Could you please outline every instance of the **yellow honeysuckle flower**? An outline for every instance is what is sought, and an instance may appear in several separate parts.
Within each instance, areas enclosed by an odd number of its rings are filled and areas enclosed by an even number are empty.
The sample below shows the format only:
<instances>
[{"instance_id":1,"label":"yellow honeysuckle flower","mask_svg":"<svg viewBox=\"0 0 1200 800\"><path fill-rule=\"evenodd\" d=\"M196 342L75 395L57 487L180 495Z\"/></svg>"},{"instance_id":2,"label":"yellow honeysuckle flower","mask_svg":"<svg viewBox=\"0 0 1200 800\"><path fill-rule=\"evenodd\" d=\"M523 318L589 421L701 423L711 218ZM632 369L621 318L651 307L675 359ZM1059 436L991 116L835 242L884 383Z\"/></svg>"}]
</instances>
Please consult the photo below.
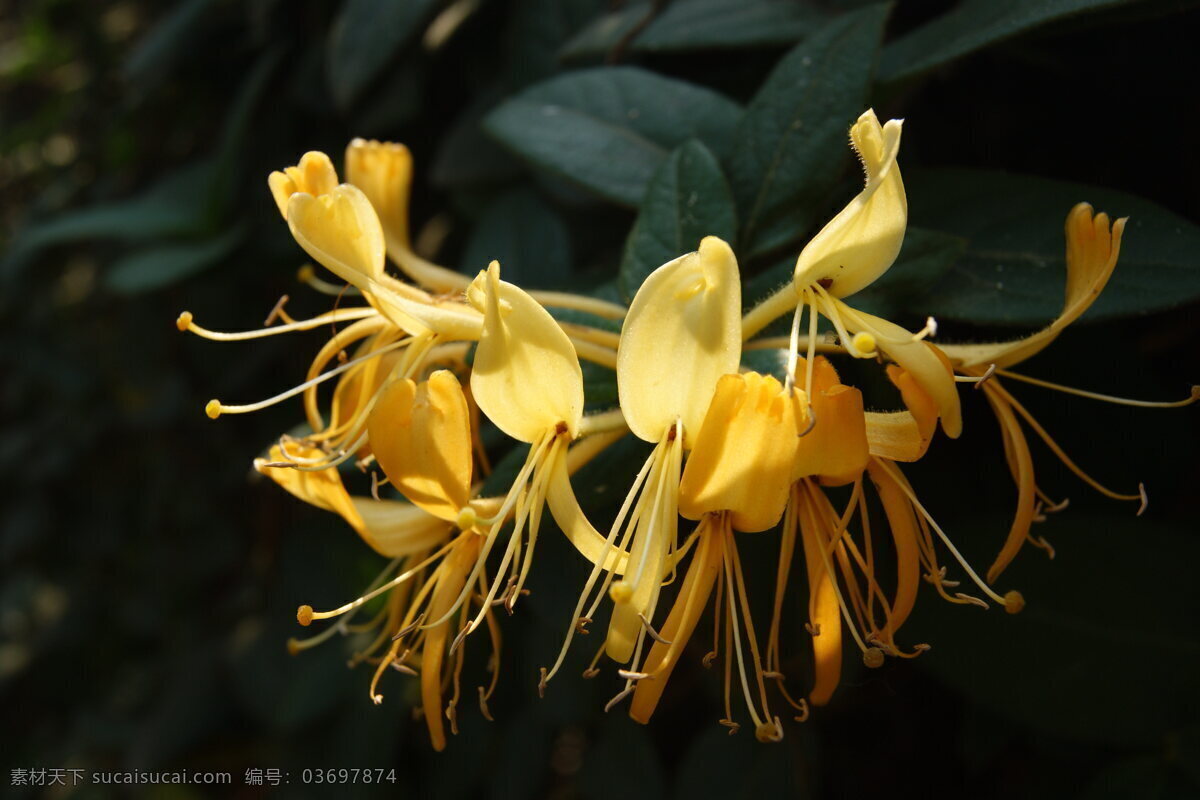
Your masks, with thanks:
<instances>
[{"instance_id":1,"label":"yellow honeysuckle flower","mask_svg":"<svg viewBox=\"0 0 1200 800\"><path fill-rule=\"evenodd\" d=\"M465 503L456 518L460 527L483 533L470 575L461 583L458 596L423 626L427 628L441 626L464 605L479 579L496 539L512 513L515 522L491 588L485 593L480 612L460 631L455 645L480 625L502 587L502 601L510 611L523 590L532 562L543 509L555 475L566 476L568 443L581 431L583 405L582 373L570 339L544 309L523 290L500 279L499 263L494 262L475 279L467 293L469 301L485 316L471 375L472 396L481 409L502 431L531 445L525 462L496 513L482 519ZM445 480L446 474L431 475L429 466L413 470L429 481ZM443 501L449 501L453 487L441 486ZM459 435L454 438L465 448L468 437ZM563 530L576 532L568 523Z\"/></svg>"},{"instance_id":2,"label":"yellow honeysuckle flower","mask_svg":"<svg viewBox=\"0 0 1200 800\"><path fill-rule=\"evenodd\" d=\"M864 189L811 239L798 258L794 272L794 283L799 288L821 283L833 298L842 298L852 294L872 283L891 266L899 253L904 237L907 220L907 200L897 160L901 136L902 120L891 120L881 126L873 110L868 108L850 129L850 141L864 168L866 181Z\"/></svg>"},{"instance_id":3,"label":"yellow honeysuckle flower","mask_svg":"<svg viewBox=\"0 0 1200 800\"><path fill-rule=\"evenodd\" d=\"M987 573L988 581L995 581L1027 541L1053 555L1054 551L1044 537L1031 535L1032 524L1045 516L1043 512L1064 509L1066 501L1054 502L1035 483L1032 455L1020 421L1024 420L1070 470L1099 492L1114 499L1139 502L1139 516L1148 502L1144 486L1139 484L1138 493L1119 493L1107 488L1074 463L1029 412L1002 384L1003 377L1106 401L1146 407L1179 407L1200 400L1200 387L1193 387L1190 396L1182 401L1164 402L1133 401L1077 390L1018 374L1006 369L1032 357L1049 345L1067 326L1083 315L1103 290L1117 264L1126 218L1111 221L1105 213L1096 214L1088 203L1078 203L1069 213L1065 224L1067 273L1063 311L1046 327L1028 337L1001 343L945 345L944 351L957 370L984 392L1002 430L1006 458L1018 490L1017 508L1006 542Z\"/></svg>"},{"instance_id":4,"label":"yellow honeysuckle flower","mask_svg":"<svg viewBox=\"0 0 1200 800\"><path fill-rule=\"evenodd\" d=\"M698 520L696 552L664 628L641 665L629 715L645 724L653 713L671 673L699 620L715 582L723 580L724 618L734 640L739 675L745 701L760 741L775 741L782 737L781 724L770 712L763 669L733 531L761 532L776 525L786 506L798 441L798 421L803 420L807 403L796 389L786 391L777 379L752 372L721 377L689 457L679 486L680 512L686 517ZM726 678L726 716L721 723L735 729ZM749 678L743 646L743 630L754 677ZM757 686L757 700L750 686L751 679Z\"/></svg>"},{"instance_id":5,"label":"yellow honeysuckle flower","mask_svg":"<svg viewBox=\"0 0 1200 800\"><path fill-rule=\"evenodd\" d=\"M635 480L605 543L628 554L622 579L614 581L616 570L610 561L593 560L594 567L577 604L572 622L555 664L542 674L542 688L561 667L575 631L589 621L605 592L615 603L603 651L617 663L639 662L664 577L687 550L678 545L678 495L684 449L699 432L709 402L722 375L736 372L740 357L740 283L736 259L727 243L711 236L701 241L698 250L663 264L646 278L635 296L622 328L616 367L621 410L632 433L656 445ZM635 677L625 670L626 687L609 706L632 693ZM607 574L587 614L581 614L602 572ZM669 354L670 366L664 369L663 354Z\"/></svg>"},{"instance_id":6,"label":"yellow honeysuckle flower","mask_svg":"<svg viewBox=\"0 0 1200 800\"><path fill-rule=\"evenodd\" d=\"M891 266L900 251L907 222L907 201L897 160L902 123L895 119L882 126L872 109L867 111L852 125L849 138L865 169L865 188L808 243L798 257L791 286L781 290L747 314L743 322L743 336L750 337L787 309L794 308L791 351L796 352L802 312L809 309L808 364L814 361L818 314L827 317L833 324L847 352L855 358L874 358L879 351L903 368L936 403L944 432L953 439L961 433L961 412L952 370L932 345L922 340L937 329L931 318L925 329L915 335L890 321L857 310L841 300L871 284ZM806 373L803 388L811 395L811 373Z\"/></svg>"},{"instance_id":7,"label":"yellow honeysuckle flower","mask_svg":"<svg viewBox=\"0 0 1200 800\"><path fill-rule=\"evenodd\" d=\"M608 656L621 664L629 661L645 634L642 618L652 618L666 564L676 547L678 490L684 449L688 446L688 437L697 435L720 376L736 371L740 357L740 283L736 259L727 243L715 237L706 237L697 251L664 264L648 276L635 296L622 329L617 362L618 391L626 421L634 435L656 445L643 471L645 486L631 489L631 498L641 488L630 548L631 565L624 580L612 584L609 592L615 603L606 646ZM670 354L670 368L663 369L662 354Z\"/></svg>"}]
</instances>

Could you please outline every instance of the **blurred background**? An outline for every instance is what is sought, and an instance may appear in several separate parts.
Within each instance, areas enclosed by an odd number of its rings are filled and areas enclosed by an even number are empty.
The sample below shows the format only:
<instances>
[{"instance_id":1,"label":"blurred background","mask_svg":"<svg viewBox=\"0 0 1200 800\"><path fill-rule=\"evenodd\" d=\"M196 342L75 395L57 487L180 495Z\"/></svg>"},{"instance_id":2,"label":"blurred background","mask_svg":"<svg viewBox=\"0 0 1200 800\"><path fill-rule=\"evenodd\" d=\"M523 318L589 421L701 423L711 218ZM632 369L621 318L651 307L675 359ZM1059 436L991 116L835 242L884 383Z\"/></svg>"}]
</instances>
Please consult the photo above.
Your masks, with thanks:
<instances>
[{"instance_id":1,"label":"blurred background","mask_svg":"<svg viewBox=\"0 0 1200 800\"><path fill-rule=\"evenodd\" d=\"M469 273L500 257L509 279L540 288L612 287L640 201L542 153L515 99L555 97L544 83L580 69L623 64L710 89L749 108L783 56L871 3L806 0L630 0L185 1L9 0L0 4L0 365L0 475L0 700L4 713L0 784L15 796L122 796L111 787L12 787L17 768L229 770L233 787L160 787L147 795L181 797L321 794L299 780L303 768L394 768L397 783L355 788L353 794L449 798L754 797L1163 797L1200 797L1200 605L1196 411L1113 407L1025 386L1011 387L1085 469L1121 491L1146 483L1149 512L1097 496L1035 444L1039 485L1072 505L1039 526L1058 558L1027 548L1003 579L1029 601L1021 616L946 605L924 592L905 633L933 650L871 672L851 667L832 703L771 747L719 727L719 676L685 658L649 727L600 709L619 686L611 673L589 682L567 674L539 701L536 670L556 653L582 569L556 537L544 536L529 601L505 627L502 681L488 723L468 704L446 753L434 754L412 712L416 682L392 675L380 707L367 697L368 669L348 670L341 640L292 658L285 648L299 603L332 607L356 596L383 564L335 517L302 505L251 471L251 459L302 418L299 402L213 422L202 411L210 396L237 403L269 396L299 381L321 338L278 337L247 344L207 342L175 331L180 310L217 331L257 327L283 293L297 318L331 305L295 280L302 258L267 191L266 176L314 148L339 156L354 135L405 142L416 158L412 221L422 247ZM1126 254L1100 306L1027 367L1029 373L1092 390L1145 399L1180 399L1199 378L1200 278L1197 5L1192 2L929 2L894 4L882 43L845 57L877 68L845 91L850 110L872 102L882 118L905 117L903 161L916 232L877 304L904 299L910 325L937 312L946 341L1011 336L1044 325L1061 304L1061 224L1072 203L1085 199L1116 215L1131 214ZM938 442L910 475L924 501L978 567L986 565L1004 537L1015 500L994 422L981 398L965 392L966 436ZM837 170L789 239L810 233L856 191L857 172L843 140L857 109L835 124ZM797 250L782 239L755 247L743 236L742 266L752 286L770 287ZM627 447L580 482L629 481L639 451ZM769 596L773 538L745 544ZM279 769L291 776L286 788L246 786L247 769ZM979 291L981 269L1012 264L1012 284ZM607 167L580 137L582 157Z\"/></svg>"}]
</instances>

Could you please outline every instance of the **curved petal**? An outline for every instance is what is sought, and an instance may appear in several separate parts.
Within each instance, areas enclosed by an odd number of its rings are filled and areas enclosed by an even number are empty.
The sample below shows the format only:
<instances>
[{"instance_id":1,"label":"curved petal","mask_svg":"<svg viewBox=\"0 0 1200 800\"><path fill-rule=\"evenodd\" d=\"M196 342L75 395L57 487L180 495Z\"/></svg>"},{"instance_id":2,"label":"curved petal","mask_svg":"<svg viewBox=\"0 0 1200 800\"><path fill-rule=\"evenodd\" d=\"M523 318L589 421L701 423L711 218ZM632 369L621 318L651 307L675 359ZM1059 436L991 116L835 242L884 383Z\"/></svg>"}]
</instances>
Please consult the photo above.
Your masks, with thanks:
<instances>
[{"instance_id":1,"label":"curved petal","mask_svg":"<svg viewBox=\"0 0 1200 800\"><path fill-rule=\"evenodd\" d=\"M470 498L472 451L468 405L457 378L448 370L439 370L419 385L410 379L393 381L381 394L370 415L367 428L372 451L391 484L413 503L440 519L453 522Z\"/></svg>"},{"instance_id":2,"label":"curved petal","mask_svg":"<svg viewBox=\"0 0 1200 800\"><path fill-rule=\"evenodd\" d=\"M865 188L809 242L798 258L794 274L796 289L802 289L822 281L834 297L847 297L872 283L891 266L900 251L907 222L907 202L901 174L896 162L901 138L901 120L891 120L882 127L872 109L862 114L850 131L851 143L861 160L866 176Z\"/></svg>"},{"instance_id":3,"label":"curved petal","mask_svg":"<svg viewBox=\"0 0 1200 800\"><path fill-rule=\"evenodd\" d=\"M424 509L409 503L386 499L376 500L370 497L351 496L351 500L366 528L361 533L364 540L377 552L385 557L394 558L427 550L443 544L455 529L453 525L428 513Z\"/></svg>"},{"instance_id":4,"label":"curved petal","mask_svg":"<svg viewBox=\"0 0 1200 800\"><path fill-rule=\"evenodd\" d=\"M937 406L943 430L951 438L957 438L961 433L962 425L961 410L957 386L954 380L954 372L949 359L938 347L922 340L914 340L910 332L898 325L882 318L856 310L839 300L834 299L835 306L850 333L866 332L875 338L878 349L906 371Z\"/></svg>"},{"instance_id":5,"label":"curved petal","mask_svg":"<svg viewBox=\"0 0 1200 800\"><path fill-rule=\"evenodd\" d=\"M471 392L480 409L503 431L514 438L531 443L563 422L572 438L576 437L582 416L584 397L582 373L574 346L551 315L519 287L500 280L499 264L493 261L487 271L480 273L468 290L468 298L475 307L484 312L483 328L471 375Z\"/></svg>"},{"instance_id":6,"label":"curved petal","mask_svg":"<svg viewBox=\"0 0 1200 800\"><path fill-rule=\"evenodd\" d=\"M367 197L358 188L348 184L342 184L318 196L302 192L293 194L288 201L287 220L294 238L309 255L347 282L361 289L369 289L369 282L383 274L385 255L384 237L378 216Z\"/></svg>"},{"instance_id":7,"label":"curved petal","mask_svg":"<svg viewBox=\"0 0 1200 800\"><path fill-rule=\"evenodd\" d=\"M621 408L631 431L644 441L657 442L676 420L682 418L686 435L698 433L719 378L737 371L740 358L741 289L736 259L728 244L711 235L700 242L699 250L664 264L648 276L634 298L624 322L617 357L617 377Z\"/></svg>"},{"instance_id":8,"label":"curved petal","mask_svg":"<svg viewBox=\"0 0 1200 800\"><path fill-rule=\"evenodd\" d=\"M895 412L866 412L866 434L871 455L896 461L909 462L918 460L923 456L931 442L937 423L938 411L935 403L910 374L893 363L887 367L888 377L900 391L907 410Z\"/></svg>"},{"instance_id":9,"label":"curved petal","mask_svg":"<svg viewBox=\"0 0 1200 800\"><path fill-rule=\"evenodd\" d=\"M1067 275L1063 311L1049 326L1030 336L1021 339L992 344L960 345L946 345L941 348L957 366L965 368L994 364L999 368L1009 367L1027 359L1044 349L1071 323L1080 317L1092 304L1102 291L1114 270L1119 256L1121 240L1127 218L1119 218L1110 224L1106 213L1094 214L1091 205L1079 202L1069 214L1065 226Z\"/></svg>"},{"instance_id":10,"label":"curved petal","mask_svg":"<svg viewBox=\"0 0 1200 800\"><path fill-rule=\"evenodd\" d=\"M255 469L269 477L295 497L319 508L339 514L373 550L384 556L393 558L424 550L443 541L451 531L450 525L416 506L395 501L350 496L336 468L314 471L303 471L285 467L275 468L267 466L268 460L259 458L254 461ZM289 455L296 459L311 459L324 455L320 450L294 442L286 455L278 445L271 448L268 459L272 462L285 461Z\"/></svg>"},{"instance_id":11,"label":"curved petal","mask_svg":"<svg viewBox=\"0 0 1200 800\"><path fill-rule=\"evenodd\" d=\"M679 512L693 521L700 519L707 513L730 510L733 529L741 531L763 531L775 525L783 514L792 480L792 467L798 443L793 397L784 394L782 386L774 377L751 373L725 375L719 381L708 411L697 434L680 483Z\"/></svg>"},{"instance_id":12,"label":"curved petal","mask_svg":"<svg viewBox=\"0 0 1200 800\"><path fill-rule=\"evenodd\" d=\"M268 178L268 185L281 214L286 220L290 198L293 194L302 193L317 196L331 192L338 184L336 171L330 159L324 152L310 151L303 155L296 166L287 167L282 171L272 172Z\"/></svg>"}]
</instances>

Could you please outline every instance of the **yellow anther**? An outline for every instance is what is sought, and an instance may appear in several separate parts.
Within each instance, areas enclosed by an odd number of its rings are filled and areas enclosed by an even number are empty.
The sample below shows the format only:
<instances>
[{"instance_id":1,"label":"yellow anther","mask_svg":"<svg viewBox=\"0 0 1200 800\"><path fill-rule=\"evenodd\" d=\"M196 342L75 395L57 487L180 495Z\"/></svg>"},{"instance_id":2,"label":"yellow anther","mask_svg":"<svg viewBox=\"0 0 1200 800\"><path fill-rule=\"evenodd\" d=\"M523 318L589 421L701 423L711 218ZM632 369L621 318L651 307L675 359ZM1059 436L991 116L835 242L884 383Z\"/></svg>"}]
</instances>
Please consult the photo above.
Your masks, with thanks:
<instances>
[{"instance_id":1,"label":"yellow anther","mask_svg":"<svg viewBox=\"0 0 1200 800\"><path fill-rule=\"evenodd\" d=\"M181 312L176 321L176 325L179 331L183 332L188 330L191 325L194 317L190 311Z\"/></svg>"},{"instance_id":2,"label":"yellow anther","mask_svg":"<svg viewBox=\"0 0 1200 800\"><path fill-rule=\"evenodd\" d=\"M851 344L853 349L861 356L868 356L874 353L877 345L875 337L871 334L867 332L858 332L853 336Z\"/></svg>"},{"instance_id":3,"label":"yellow anther","mask_svg":"<svg viewBox=\"0 0 1200 800\"><path fill-rule=\"evenodd\" d=\"M205 405L205 412L208 417L212 419L216 419L222 414L222 405L218 399L212 399Z\"/></svg>"},{"instance_id":4,"label":"yellow anther","mask_svg":"<svg viewBox=\"0 0 1200 800\"><path fill-rule=\"evenodd\" d=\"M312 623L314 613L312 607L308 605L303 605L298 608L296 616L299 624L306 627Z\"/></svg>"},{"instance_id":5,"label":"yellow anther","mask_svg":"<svg viewBox=\"0 0 1200 800\"><path fill-rule=\"evenodd\" d=\"M885 657L883 650L877 647L870 647L863 651L862 659L865 666L872 669L878 668L884 665Z\"/></svg>"},{"instance_id":6,"label":"yellow anther","mask_svg":"<svg viewBox=\"0 0 1200 800\"><path fill-rule=\"evenodd\" d=\"M628 581L616 581L610 586L609 591L610 598L616 603L621 604L627 603L632 599L633 593L633 588Z\"/></svg>"},{"instance_id":7,"label":"yellow anther","mask_svg":"<svg viewBox=\"0 0 1200 800\"><path fill-rule=\"evenodd\" d=\"M464 531L472 529L479 521L478 515L474 508L468 505L461 508L458 513L456 520L456 524L460 530Z\"/></svg>"},{"instance_id":8,"label":"yellow anther","mask_svg":"<svg viewBox=\"0 0 1200 800\"><path fill-rule=\"evenodd\" d=\"M294 656L298 655L303 649L300 645L299 641L294 638L288 638L286 645L289 655Z\"/></svg>"},{"instance_id":9,"label":"yellow anther","mask_svg":"<svg viewBox=\"0 0 1200 800\"><path fill-rule=\"evenodd\" d=\"M309 283L315 276L315 270L311 264L306 264L297 269L297 280L303 283Z\"/></svg>"},{"instance_id":10,"label":"yellow anther","mask_svg":"<svg viewBox=\"0 0 1200 800\"><path fill-rule=\"evenodd\" d=\"M1016 614L1022 611L1025 605L1025 601L1022 594L1016 590L1009 590L1004 597L1006 611L1010 614Z\"/></svg>"}]
</instances>

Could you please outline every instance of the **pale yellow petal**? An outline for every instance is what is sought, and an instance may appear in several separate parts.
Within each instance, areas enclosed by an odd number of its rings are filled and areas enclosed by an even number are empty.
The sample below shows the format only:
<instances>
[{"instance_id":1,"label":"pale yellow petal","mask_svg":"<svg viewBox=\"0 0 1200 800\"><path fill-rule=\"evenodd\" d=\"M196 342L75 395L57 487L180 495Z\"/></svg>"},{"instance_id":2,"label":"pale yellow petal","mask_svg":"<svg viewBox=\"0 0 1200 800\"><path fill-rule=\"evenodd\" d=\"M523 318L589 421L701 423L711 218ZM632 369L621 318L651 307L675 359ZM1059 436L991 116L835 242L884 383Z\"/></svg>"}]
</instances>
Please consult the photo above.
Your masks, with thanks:
<instances>
[{"instance_id":1,"label":"pale yellow petal","mask_svg":"<svg viewBox=\"0 0 1200 800\"><path fill-rule=\"evenodd\" d=\"M269 188L282 216L287 219L290 196L296 193L305 193L316 196L331 192L337 185L337 175L332 163L327 155L318 151L310 151L303 155L296 166L288 167L281 171L272 172L268 179Z\"/></svg>"},{"instance_id":2,"label":"pale yellow petal","mask_svg":"<svg viewBox=\"0 0 1200 800\"><path fill-rule=\"evenodd\" d=\"M318 471L304 471L287 467L267 467L268 462L306 461L323 457L324 453L316 448L296 443L290 445L286 453L277 445L271 448L267 459L256 459L254 465L256 470L272 479L291 494L303 501L322 509L339 514L357 531L361 532L365 527L355 508L336 468L331 468Z\"/></svg>"},{"instance_id":3,"label":"pale yellow petal","mask_svg":"<svg viewBox=\"0 0 1200 800\"><path fill-rule=\"evenodd\" d=\"M811 240L800 254L795 268L794 283L799 290L821 282L834 297L845 297L869 285L888 269L896 259L903 242L907 220L907 201L900 171L896 162L901 138L901 120L892 120L881 126L873 111L868 109L851 128L851 142L860 157L866 176L865 188Z\"/></svg>"},{"instance_id":4,"label":"pale yellow petal","mask_svg":"<svg viewBox=\"0 0 1200 800\"><path fill-rule=\"evenodd\" d=\"M417 506L446 521L456 521L460 510L469 502L472 465L472 445L467 401L456 377L450 371L438 370L427 380L418 384L409 379L393 381L381 394L368 419L368 433L372 451L391 484Z\"/></svg>"},{"instance_id":5,"label":"pale yellow petal","mask_svg":"<svg viewBox=\"0 0 1200 800\"><path fill-rule=\"evenodd\" d=\"M284 467L269 467L267 462L279 462L292 459L313 459L324 455L319 449L292 442L286 454L277 446L272 447L268 459L255 459L255 469L269 477L294 496L316 507L339 514L373 550L386 557L398 557L420 551L439 544L449 535L452 526L414 505L394 501L352 496L347 492L336 467L313 472Z\"/></svg>"},{"instance_id":6,"label":"pale yellow petal","mask_svg":"<svg viewBox=\"0 0 1200 800\"><path fill-rule=\"evenodd\" d=\"M532 443L545 433L564 423L572 438L577 435L584 404L582 372L572 343L551 315L519 287L500 280L499 263L493 262L486 271L479 274L468 293L472 303L484 313L483 330L474 360L471 378L472 394L479 407L502 431L519 440Z\"/></svg>"},{"instance_id":7,"label":"pale yellow petal","mask_svg":"<svg viewBox=\"0 0 1200 800\"><path fill-rule=\"evenodd\" d=\"M621 406L631 431L644 441L657 442L676 419L683 419L685 434L697 434L720 376L736 372L740 358L740 280L735 256L726 242L712 236L703 239L698 250L664 264L648 276L635 296L623 325L617 360L617 376Z\"/></svg>"},{"instance_id":8,"label":"pale yellow petal","mask_svg":"<svg viewBox=\"0 0 1200 800\"><path fill-rule=\"evenodd\" d=\"M345 281L361 289L370 289L369 283L383 273L385 257L384 239L378 216L367 197L357 188L348 184L342 184L323 194L316 196L306 193L294 193L289 200L287 214L288 224L295 239L308 254Z\"/></svg>"},{"instance_id":9,"label":"pale yellow petal","mask_svg":"<svg viewBox=\"0 0 1200 800\"><path fill-rule=\"evenodd\" d=\"M1025 338L992 344L946 345L942 348L956 366L965 367L995 365L999 368L1009 367L1027 359L1044 349L1071 323L1080 317L1092 304L1106 285L1117 263L1126 218L1117 219L1110 226L1108 217L1105 213L1095 214L1088 203L1079 203L1069 214L1065 225L1067 275L1063 311L1049 326Z\"/></svg>"},{"instance_id":10,"label":"pale yellow petal","mask_svg":"<svg viewBox=\"0 0 1200 800\"><path fill-rule=\"evenodd\" d=\"M394 558L434 548L444 543L455 529L453 525L430 514L419 507L409 503L386 499L376 500L371 497L351 496L351 500L365 527L360 533L369 546L385 557Z\"/></svg>"},{"instance_id":11,"label":"pale yellow petal","mask_svg":"<svg viewBox=\"0 0 1200 800\"><path fill-rule=\"evenodd\" d=\"M880 351L906 371L937 406L943 430L950 438L958 438L962 428L961 410L957 386L949 359L935 346L922 340L913 340L912 334L902 327L882 318L856 310L839 300L834 299L835 307L850 333L866 332L873 337Z\"/></svg>"}]
</instances>

